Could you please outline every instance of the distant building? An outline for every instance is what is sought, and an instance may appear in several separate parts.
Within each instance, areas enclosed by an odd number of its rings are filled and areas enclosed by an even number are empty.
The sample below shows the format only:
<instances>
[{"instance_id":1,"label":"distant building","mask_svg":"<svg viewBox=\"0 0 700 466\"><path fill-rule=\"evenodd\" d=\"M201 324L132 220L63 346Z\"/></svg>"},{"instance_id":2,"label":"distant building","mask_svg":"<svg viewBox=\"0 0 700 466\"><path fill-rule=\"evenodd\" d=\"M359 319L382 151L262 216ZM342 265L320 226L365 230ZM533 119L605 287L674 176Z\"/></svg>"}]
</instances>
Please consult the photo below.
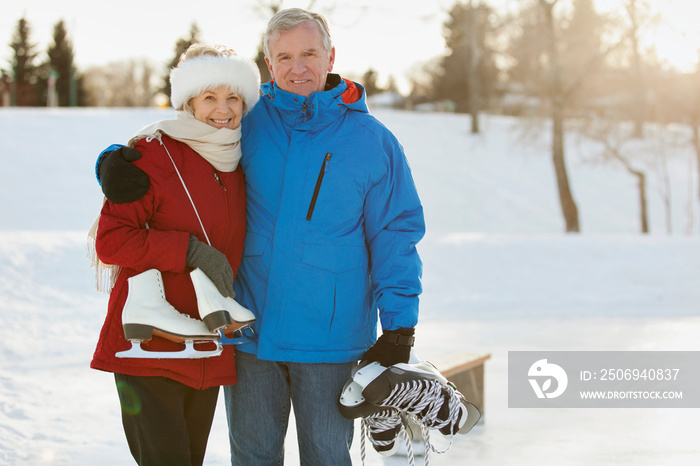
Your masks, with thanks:
<instances>
[{"instance_id":1,"label":"distant building","mask_svg":"<svg viewBox=\"0 0 700 466\"><path fill-rule=\"evenodd\" d=\"M400 93L393 91L386 91L380 93L369 96L367 99L368 106L372 108L403 108L405 99Z\"/></svg>"}]
</instances>

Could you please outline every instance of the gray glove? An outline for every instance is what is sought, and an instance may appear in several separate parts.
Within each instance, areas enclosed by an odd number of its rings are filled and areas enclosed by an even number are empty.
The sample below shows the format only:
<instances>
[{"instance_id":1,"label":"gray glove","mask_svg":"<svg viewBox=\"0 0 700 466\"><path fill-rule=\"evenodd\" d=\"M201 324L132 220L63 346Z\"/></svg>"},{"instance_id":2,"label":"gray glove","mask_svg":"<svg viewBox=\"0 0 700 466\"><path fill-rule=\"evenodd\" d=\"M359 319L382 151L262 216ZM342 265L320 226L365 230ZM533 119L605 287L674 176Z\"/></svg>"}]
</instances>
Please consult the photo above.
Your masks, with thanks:
<instances>
[{"instance_id":1,"label":"gray glove","mask_svg":"<svg viewBox=\"0 0 700 466\"><path fill-rule=\"evenodd\" d=\"M186 261L186 265L193 268L198 268L211 279L220 293L224 296L234 298L235 294L233 287L234 273L225 255L213 247L196 239L194 236L190 236L187 252Z\"/></svg>"}]
</instances>

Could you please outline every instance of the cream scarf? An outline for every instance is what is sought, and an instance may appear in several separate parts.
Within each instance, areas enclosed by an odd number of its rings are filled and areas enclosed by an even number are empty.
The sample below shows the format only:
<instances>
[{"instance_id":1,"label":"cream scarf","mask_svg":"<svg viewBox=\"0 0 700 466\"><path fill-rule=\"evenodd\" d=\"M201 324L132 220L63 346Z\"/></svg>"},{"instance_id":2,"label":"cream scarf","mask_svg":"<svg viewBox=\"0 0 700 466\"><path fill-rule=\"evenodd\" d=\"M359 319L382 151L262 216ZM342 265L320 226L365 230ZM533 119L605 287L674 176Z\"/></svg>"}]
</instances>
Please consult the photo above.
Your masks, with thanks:
<instances>
[{"instance_id":1,"label":"cream scarf","mask_svg":"<svg viewBox=\"0 0 700 466\"><path fill-rule=\"evenodd\" d=\"M180 111L175 119L157 121L139 130L129 141L128 145L133 148L140 139L147 138L157 138L160 142L160 135L165 134L176 140L186 144L200 155L219 171L224 172L231 172L236 169L241 157L240 139L241 135L241 126L233 130L226 128L218 129L198 120L189 112ZM113 287L120 270L118 266L103 263L96 254L95 241L99 219L99 215L88 232L88 250L87 255L96 274L96 289L101 292L110 292Z\"/></svg>"},{"instance_id":2,"label":"cream scarf","mask_svg":"<svg viewBox=\"0 0 700 466\"><path fill-rule=\"evenodd\" d=\"M158 133L163 133L178 141L185 143L209 162L213 167L222 172L230 172L236 169L241 157L240 141L241 135L241 126L233 130L226 128L219 129L198 120L189 112L179 111L175 119L164 120L158 121L139 130L129 141L128 145L133 148L138 140L148 137L157 137Z\"/></svg>"}]
</instances>

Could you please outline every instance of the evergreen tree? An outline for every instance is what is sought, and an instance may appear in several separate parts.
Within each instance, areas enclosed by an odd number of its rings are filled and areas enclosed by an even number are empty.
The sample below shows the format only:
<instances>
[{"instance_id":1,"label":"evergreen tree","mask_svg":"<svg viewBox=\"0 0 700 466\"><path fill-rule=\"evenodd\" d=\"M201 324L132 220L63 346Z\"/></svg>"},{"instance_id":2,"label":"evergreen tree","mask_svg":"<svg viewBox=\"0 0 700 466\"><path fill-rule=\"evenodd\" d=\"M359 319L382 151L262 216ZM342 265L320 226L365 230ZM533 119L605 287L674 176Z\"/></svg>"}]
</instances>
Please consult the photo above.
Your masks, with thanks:
<instances>
[{"instance_id":1,"label":"evergreen tree","mask_svg":"<svg viewBox=\"0 0 700 466\"><path fill-rule=\"evenodd\" d=\"M545 67L546 59L546 49L545 36L542 31L540 12L540 7L537 3L524 7L517 15L517 20L513 20L510 25L511 37L508 48L508 54L513 62L508 71L508 77L512 90L516 90L530 96L543 96L547 91L547 83L545 77L547 72Z\"/></svg>"},{"instance_id":2,"label":"evergreen tree","mask_svg":"<svg viewBox=\"0 0 700 466\"><path fill-rule=\"evenodd\" d=\"M166 73L163 79L163 86L160 90L169 97L171 92L171 87L169 78L171 69L177 66L181 56L190 46L200 41L199 35L200 31L196 23L193 23L190 30L189 37L178 39L175 46L175 53L167 68Z\"/></svg>"},{"instance_id":3,"label":"evergreen tree","mask_svg":"<svg viewBox=\"0 0 700 466\"><path fill-rule=\"evenodd\" d=\"M573 0L573 10L571 16L565 23L561 33L562 51L560 58L562 68L566 70L568 78L568 86L574 88L566 105L572 110L586 105L591 99L599 97L605 90L607 86L601 80L604 76L603 69L604 61L596 59L604 53L602 38L605 25L604 18L595 9L594 0Z\"/></svg>"},{"instance_id":4,"label":"evergreen tree","mask_svg":"<svg viewBox=\"0 0 700 466\"><path fill-rule=\"evenodd\" d=\"M38 53L34 52L36 45L30 43L31 29L29 23L22 17L18 22L10 46L14 51L14 55L12 63L12 72L13 78L11 96L11 104L19 106L35 106L39 104L37 87L39 70L33 63Z\"/></svg>"},{"instance_id":5,"label":"evergreen tree","mask_svg":"<svg viewBox=\"0 0 700 466\"><path fill-rule=\"evenodd\" d=\"M56 85L59 106L67 106L71 105L71 96L75 104L77 88L75 80L73 65L74 54L72 44L68 38L63 19L54 26L53 42L55 42L49 47L47 53L49 61L47 65L48 71L58 73ZM71 84L73 84L73 88L71 91ZM73 78L73 83L70 82Z\"/></svg>"},{"instance_id":6,"label":"evergreen tree","mask_svg":"<svg viewBox=\"0 0 700 466\"><path fill-rule=\"evenodd\" d=\"M494 16L493 8L483 3L473 7L468 4L456 3L450 11L448 19L444 25L444 31L445 41L448 53L441 62L442 71L435 86L438 94L436 98L454 101L458 112L468 112L470 99L474 98L482 104L487 103L495 91L498 71L493 58L494 54L488 43L488 38L495 28L491 21ZM473 71L476 80L472 80L470 75ZM476 65L474 69L470 69L472 63Z\"/></svg>"},{"instance_id":7,"label":"evergreen tree","mask_svg":"<svg viewBox=\"0 0 700 466\"><path fill-rule=\"evenodd\" d=\"M512 86L528 96L547 97L551 91L549 76L553 65L553 56L556 52L558 65L561 69L562 89L565 93L567 108L573 109L598 96L606 88L600 81L604 54L602 38L606 24L603 17L596 11L593 0L572 0L571 9L565 14L557 14L552 25L553 31L549 31L546 12L555 7L556 1L545 3L533 3L524 6L513 21L508 52L513 64L508 71L508 77ZM550 40L552 32L556 40L553 45Z\"/></svg>"},{"instance_id":8,"label":"evergreen tree","mask_svg":"<svg viewBox=\"0 0 700 466\"><path fill-rule=\"evenodd\" d=\"M370 68L362 77L362 85L364 86L367 96L371 96L382 92L386 89L384 89L378 85L378 73L374 69Z\"/></svg>"}]
</instances>

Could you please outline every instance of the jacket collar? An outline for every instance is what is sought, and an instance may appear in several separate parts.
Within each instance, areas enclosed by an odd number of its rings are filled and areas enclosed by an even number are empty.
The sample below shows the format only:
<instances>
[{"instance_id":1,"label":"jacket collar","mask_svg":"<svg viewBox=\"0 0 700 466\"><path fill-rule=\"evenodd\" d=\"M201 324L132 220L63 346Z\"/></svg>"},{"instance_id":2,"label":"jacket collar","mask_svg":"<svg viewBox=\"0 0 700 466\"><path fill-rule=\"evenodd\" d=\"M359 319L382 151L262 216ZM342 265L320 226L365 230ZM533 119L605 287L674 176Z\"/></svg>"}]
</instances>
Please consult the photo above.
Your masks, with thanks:
<instances>
[{"instance_id":1,"label":"jacket collar","mask_svg":"<svg viewBox=\"0 0 700 466\"><path fill-rule=\"evenodd\" d=\"M368 113L365 97L364 88L359 84L342 78L336 74L328 74L326 90L313 93L307 97L294 94L283 90L273 81L261 85L264 100L270 105L277 109L285 124L297 130L311 130L324 127L334 122L349 110Z\"/></svg>"}]
</instances>

